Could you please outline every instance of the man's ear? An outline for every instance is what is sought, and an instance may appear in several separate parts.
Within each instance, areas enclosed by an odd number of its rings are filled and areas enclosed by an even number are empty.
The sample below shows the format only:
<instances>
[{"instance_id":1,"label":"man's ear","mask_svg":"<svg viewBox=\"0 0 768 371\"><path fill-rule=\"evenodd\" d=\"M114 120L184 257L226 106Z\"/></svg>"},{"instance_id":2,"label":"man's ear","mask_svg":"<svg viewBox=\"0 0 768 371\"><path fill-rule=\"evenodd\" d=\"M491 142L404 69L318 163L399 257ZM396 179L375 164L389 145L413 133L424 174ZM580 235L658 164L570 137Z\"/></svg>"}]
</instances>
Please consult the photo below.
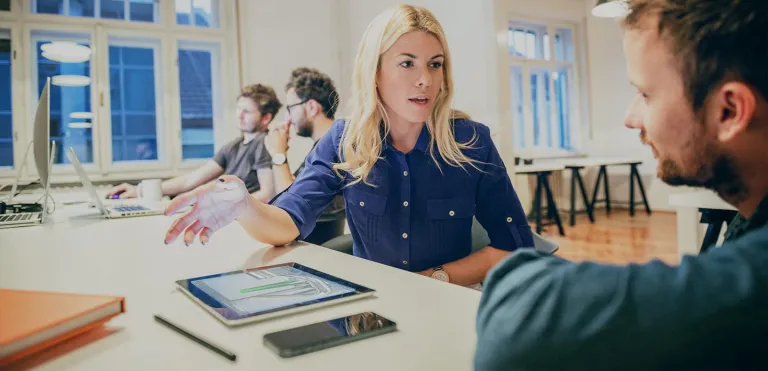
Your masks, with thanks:
<instances>
[{"instance_id":1,"label":"man's ear","mask_svg":"<svg viewBox=\"0 0 768 371\"><path fill-rule=\"evenodd\" d=\"M263 127L267 127L270 124L273 119L273 115L271 113L267 113L263 115L262 116L261 120L261 124Z\"/></svg>"},{"instance_id":2,"label":"man's ear","mask_svg":"<svg viewBox=\"0 0 768 371\"><path fill-rule=\"evenodd\" d=\"M306 106L307 112L307 117L313 118L317 115L321 113L322 109L322 107L316 100L312 99L310 99L305 106Z\"/></svg>"},{"instance_id":3,"label":"man's ear","mask_svg":"<svg viewBox=\"0 0 768 371\"><path fill-rule=\"evenodd\" d=\"M711 117L717 125L716 129L718 139L723 142L729 141L748 130L751 123L755 115L756 103L756 96L752 89L747 85L741 82L729 82L722 85L711 99L712 110L708 110Z\"/></svg>"}]
</instances>

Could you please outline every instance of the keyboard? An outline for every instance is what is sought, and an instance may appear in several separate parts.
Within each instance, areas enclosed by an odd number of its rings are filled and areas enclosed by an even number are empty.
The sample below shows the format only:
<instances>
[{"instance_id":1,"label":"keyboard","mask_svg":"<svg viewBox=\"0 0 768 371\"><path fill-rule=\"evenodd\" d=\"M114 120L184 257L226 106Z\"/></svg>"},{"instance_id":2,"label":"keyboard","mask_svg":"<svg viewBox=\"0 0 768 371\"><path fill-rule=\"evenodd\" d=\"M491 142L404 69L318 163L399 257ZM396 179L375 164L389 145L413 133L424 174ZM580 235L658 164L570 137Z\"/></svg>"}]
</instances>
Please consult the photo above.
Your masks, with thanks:
<instances>
[{"instance_id":1,"label":"keyboard","mask_svg":"<svg viewBox=\"0 0 768 371\"><path fill-rule=\"evenodd\" d=\"M17 213L15 214L4 214L0 215L0 223L9 222L14 222L29 221L35 217L40 213Z\"/></svg>"},{"instance_id":2,"label":"keyboard","mask_svg":"<svg viewBox=\"0 0 768 371\"><path fill-rule=\"evenodd\" d=\"M143 206L135 205L131 205L129 206L112 207L113 210L120 212L127 212L146 211L151 210Z\"/></svg>"}]
</instances>

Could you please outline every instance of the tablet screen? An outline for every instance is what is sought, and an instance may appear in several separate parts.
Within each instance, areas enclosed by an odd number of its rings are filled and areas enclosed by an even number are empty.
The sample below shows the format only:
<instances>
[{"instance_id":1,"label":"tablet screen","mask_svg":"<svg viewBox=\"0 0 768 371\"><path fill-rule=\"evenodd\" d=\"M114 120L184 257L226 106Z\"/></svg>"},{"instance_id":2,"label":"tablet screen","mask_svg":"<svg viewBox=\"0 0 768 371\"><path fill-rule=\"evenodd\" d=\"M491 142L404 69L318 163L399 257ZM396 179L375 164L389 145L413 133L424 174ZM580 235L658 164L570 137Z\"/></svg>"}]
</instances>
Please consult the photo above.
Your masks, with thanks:
<instances>
[{"instance_id":1,"label":"tablet screen","mask_svg":"<svg viewBox=\"0 0 768 371\"><path fill-rule=\"evenodd\" d=\"M295 263L251 269L177 281L185 289L227 319L234 320L315 303L373 291L369 289Z\"/></svg>"}]
</instances>

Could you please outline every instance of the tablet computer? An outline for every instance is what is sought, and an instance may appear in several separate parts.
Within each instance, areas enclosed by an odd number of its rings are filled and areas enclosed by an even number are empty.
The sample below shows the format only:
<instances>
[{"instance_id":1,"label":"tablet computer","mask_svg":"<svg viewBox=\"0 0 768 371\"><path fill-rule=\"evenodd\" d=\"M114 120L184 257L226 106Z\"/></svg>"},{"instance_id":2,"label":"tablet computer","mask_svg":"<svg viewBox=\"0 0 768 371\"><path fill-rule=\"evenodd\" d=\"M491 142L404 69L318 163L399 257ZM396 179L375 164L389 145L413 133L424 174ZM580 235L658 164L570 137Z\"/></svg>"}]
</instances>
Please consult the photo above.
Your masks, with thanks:
<instances>
[{"instance_id":1,"label":"tablet computer","mask_svg":"<svg viewBox=\"0 0 768 371\"><path fill-rule=\"evenodd\" d=\"M297 263L287 263L180 280L176 282L180 289L192 299L229 327L268 319L308 310L372 296L376 292L371 289L342 279Z\"/></svg>"}]
</instances>

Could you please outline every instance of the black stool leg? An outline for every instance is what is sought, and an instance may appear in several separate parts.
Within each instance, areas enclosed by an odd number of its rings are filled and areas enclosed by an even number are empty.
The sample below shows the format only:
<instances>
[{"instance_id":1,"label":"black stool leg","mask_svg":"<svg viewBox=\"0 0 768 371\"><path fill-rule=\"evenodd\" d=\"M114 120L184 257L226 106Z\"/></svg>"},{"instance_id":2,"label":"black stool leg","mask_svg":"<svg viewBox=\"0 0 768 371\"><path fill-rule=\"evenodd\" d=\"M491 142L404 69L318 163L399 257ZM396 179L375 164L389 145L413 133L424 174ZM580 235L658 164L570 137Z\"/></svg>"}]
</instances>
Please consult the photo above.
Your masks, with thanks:
<instances>
[{"instance_id":1,"label":"black stool leg","mask_svg":"<svg viewBox=\"0 0 768 371\"><path fill-rule=\"evenodd\" d=\"M711 248L715 246L719 237L722 225L722 221L718 221L709 224L702 243L700 251L700 254L707 252Z\"/></svg>"},{"instance_id":2,"label":"black stool leg","mask_svg":"<svg viewBox=\"0 0 768 371\"><path fill-rule=\"evenodd\" d=\"M587 214L591 222L594 224L595 220L592 207L587 197L587 193L584 185L583 180L580 174L580 169L575 169L575 175L577 179L578 183L580 189Z\"/></svg>"},{"instance_id":3,"label":"black stool leg","mask_svg":"<svg viewBox=\"0 0 768 371\"><path fill-rule=\"evenodd\" d=\"M646 211L648 215L651 215L651 209L648 202L641 177L640 178L639 172L637 168L637 164L633 164L632 169L637 181L639 190L640 190L643 201Z\"/></svg>"},{"instance_id":4,"label":"black stool leg","mask_svg":"<svg viewBox=\"0 0 768 371\"><path fill-rule=\"evenodd\" d=\"M551 215L553 217L558 229L560 235L565 237L564 229L561 222L555 201L548 181L548 177L549 173L543 173L542 178L543 185L546 193L548 206L549 209L552 210Z\"/></svg>"},{"instance_id":5,"label":"black stool leg","mask_svg":"<svg viewBox=\"0 0 768 371\"><path fill-rule=\"evenodd\" d=\"M541 201L542 183L542 174L537 172L536 176L537 180L537 184L535 192L534 203L534 210L536 225L536 232L540 234L542 230L542 212L541 207L542 199Z\"/></svg>"},{"instance_id":6,"label":"black stool leg","mask_svg":"<svg viewBox=\"0 0 768 371\"><path fill-rule=\"evenodd\" d=\"M576 193L575 195L576 187L576 177L578 176L579 170L578 168L572 168L572 172L570 188L571 195L570 200L570 226L575 226L575 207Z\"/></svg>"},{"instance_id":7,"label":"black stool leg","mask_svg":"<svg viewBox=\"0 0 768 371\"><path fill-rule=\"evenodd\" d=\"M630 182L629 207L629 212L632 217L635 215L635 176L634 178L635 172L635 166L631 164L631 169L629 178Z\"/></svg>"},{"instance_id":8,"label":"black stool leg","mask_svg":"<svg viewBox=\"0 0 768 371\"><path fill-rule=\"evenodd\" d=\"M603 173L603 178L604 182L603 183L605 196L606 198L605 203L606 201L606 210L607 214L611 214L611 200L609 188L609 178L607 172L607 167L605 166L601 166L601 170Z\"/></svg>"},{"instance_id":9,"label":"black stool leg","mask_svg":"<svg viewBox=\"0 0 768 371\"><path fill-rule=\"evenodd\" d=\"M598 176L593 190L592 199L590 206L590 207L593 211L597 200L598 192L599 192L602 179L603 175L602 166L598 172Z\"/></svg>"}]
</instances>

